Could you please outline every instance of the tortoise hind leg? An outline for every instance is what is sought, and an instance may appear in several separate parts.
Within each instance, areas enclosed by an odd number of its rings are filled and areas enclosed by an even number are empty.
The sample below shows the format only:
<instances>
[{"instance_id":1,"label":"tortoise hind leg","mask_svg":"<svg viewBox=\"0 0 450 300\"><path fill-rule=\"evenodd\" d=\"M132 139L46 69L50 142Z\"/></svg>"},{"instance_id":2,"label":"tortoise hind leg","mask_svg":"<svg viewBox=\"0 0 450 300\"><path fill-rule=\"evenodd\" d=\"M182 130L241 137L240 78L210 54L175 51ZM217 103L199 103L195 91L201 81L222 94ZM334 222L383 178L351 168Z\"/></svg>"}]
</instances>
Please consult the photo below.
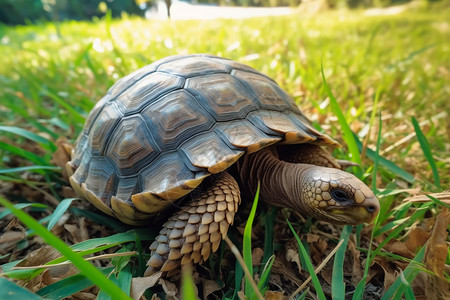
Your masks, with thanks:
<instances>
[{"instance_id":1,"label":"tortoise hind leg","mask_svg":"<svg viewBox=\"0 0 450 300\"><path fill-rule=\"evenodd\" d=\"M210 254L218 249L221 240L225 237L229 227L233 222L235 214L240 203L240 191L237 183L231 175L223 171L212 184L191 200L176 213L170 217L157 237L150 247L151 252L151 256L147 264L148 267L144 276L149 276L158 271L167 272L168 276L178 273L183 265L189 263L202 263L207 260Z\"/></svg>"}]
</instances>

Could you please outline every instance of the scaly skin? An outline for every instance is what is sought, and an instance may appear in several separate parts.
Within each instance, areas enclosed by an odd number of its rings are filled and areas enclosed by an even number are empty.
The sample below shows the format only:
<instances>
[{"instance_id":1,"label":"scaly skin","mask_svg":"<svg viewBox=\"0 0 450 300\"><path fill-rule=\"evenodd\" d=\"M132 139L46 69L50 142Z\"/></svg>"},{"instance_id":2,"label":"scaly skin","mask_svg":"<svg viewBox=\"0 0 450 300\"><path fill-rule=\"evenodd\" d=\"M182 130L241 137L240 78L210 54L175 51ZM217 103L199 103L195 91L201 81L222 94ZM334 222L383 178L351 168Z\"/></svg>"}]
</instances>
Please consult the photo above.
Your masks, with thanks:
<instances>
[{"instance_id":1,"label":"scaly skin","mask_svg":"<svg viewBox=\"0 0 450 300\"><path fill-rule=\"evenodd\" d=\"M376 216L379 210L379 202L370 189L361 181L352 174L337 169L302 163L291 163L279 159L276 148L270 147L253 154L247 155L238 166L240 177L246 180L248 192L254 193L259 180L261 184L260 199L275 206L291 208L303 214L312 216L318 219L341 224L358 224L372 221Z\"/></svg>"},{"instance_id":2,"label":"scaly skin","mask_svg":"<svg viewBox=\"0 0 450 300\"><path fill-rule=\"evenodd\" d=\"M308 148L312 154L322 154L301 156L300 153L291 155L289 160L297 160L301 159L305 162L313 162L317 164L336 166L332 168L303 163L291 163L279 159L277 149L273 146L246 156L237 163L238 171L241 178L241 187L250 192L255 192L258 181L261 181L261 200L276 206L290 208L303 214L334 223L349 224L357 224L373 221L379 210L379 204L377 199L366 185L350 173L339 170L339 164L320 147L314 146ZM240 192L238 184L232 176L226 172L221 172L213 183L197 197L188 202L180 211L171 216L150 248L151 255L145 275L148 276L158 271L163 271L166 277L179 272L182 265L190 263L203 263L211 253L216 251L221 241L226 235L229 227L232 223L240 201Z\"/></svg>"},{"instance_id":3,"label":"scaly skin","mask_svg":"<svg viewBox=\"0 0 450 300\"><path fill-rule=\"evenodd\" d=\"M238 185L234 178L226 172L222 172L214 182L214 184L210 186L199 195L190 201L176 213L170 217L163 227L158 236L150 247L151 253L151 257L147 264L148 266L144 276L149 276L158 271L167 272L166 276L178 273L182 265L190 263L202 263L207 260L210 254L216 251L220 244L221 240L225 237L229 227L233 222L235 213L236 213L241 200Z\"/></svg>"}]
</instances>

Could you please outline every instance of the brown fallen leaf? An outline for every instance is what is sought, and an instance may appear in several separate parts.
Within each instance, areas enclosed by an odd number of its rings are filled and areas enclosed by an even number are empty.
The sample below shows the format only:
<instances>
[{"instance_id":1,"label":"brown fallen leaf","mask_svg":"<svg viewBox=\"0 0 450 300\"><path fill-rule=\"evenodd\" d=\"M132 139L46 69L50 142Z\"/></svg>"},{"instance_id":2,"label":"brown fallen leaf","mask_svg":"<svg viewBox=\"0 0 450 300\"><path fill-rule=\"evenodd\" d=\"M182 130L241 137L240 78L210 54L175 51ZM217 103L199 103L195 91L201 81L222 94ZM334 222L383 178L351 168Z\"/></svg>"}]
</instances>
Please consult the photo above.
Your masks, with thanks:
<instances>
[{"instance_id":1,"label":"brown fallen leaf","mask_svg":"<svg viewBox=\"0 0 450 300\"><path fill-rule=\"evenodd\" d=\"M289 298L287 295L284 295L284 292L271 291L267 291L264 296L266 300L285 300Z\"/></svg>"},{"instance_id":2,"label":"brown fallen leaf","mask_svg":"<svg viewBox=\"0 0 450 300\"><path fill-rule=\"evenodd\" d=\"M360 252L357 248L355 243L351 240L349 240L347 250L351 253L352 263L352 273L351 282L356 286L361 280L363 278L364 268L361 264L360 256Z\"/></svg>"},{"instance_id":3,"label":"brown fallen leaf","mask_svg":"<svg viewBox=\"0 0 450 300\"><path fill-rule=\"evenodd\" d=\"M213 293L217 291L222 289L216 281L212 280L204 280L202 281L203 291L203 298L201 299L208 299L208 296Z\"/></svg>"},{"instance_id":4,"label":"brown fallen leaf","mask_svg":"<svg viewBox=\"0 0 450 300\"><path fill-rule=\"evenodd\" d=\"M426 242L429 238L431 234L423 229L419 227L415 227L409 231L407 239L405 242L405 245L408 250L415 253L417 252L418 248L421 248Z\"/></svg>"},{"instance_id":5,"label":"brown fallen leaf","mask_svg":"<svg viewBox=\"0 0 450 300\"><path fill-rule=\"evenodd\" d=\"M395 267L395 265L383 258L378 258L378 257L374 259L374 263L380 267L382 269L384 277L383 284L385 290L388 290L389 288L394 282L397 278L399 274Z\"/></svg>"},{"instance_id":6,"label":"brown fallen leaf","mask_svg":"<svg viewBox=\"0 0 450 300\"><path fill-rule=\"evenodd\" d=\"M132 279L131 286L131 297L136 300L139 300L147 289L151 287L155 286L161 277L162 272L158 272L148 277L136 277Z\"/></svg>"},{"instance_id":7,"label":"brown fallen leaf","mask_svg":"<svg viewBox=\"0 0 450 300\"><path fill-rule=\"evenodd\" d=\"M45 271L32 279L31 280L22 282L24 287L25 287L32 291L36 291L48 285L61 280L67 277L78 273L78 270L72 265L60 265L62 266L55 267ZM53 248L47 245L30 252L24 260L15 267L26 267L39 266L49 262L61 256L59 252Z\"/></svg>"},{"instance_id":8,"label":"brown fallen leaf","mask_svg":"<svg viewBox=\"0 0 450 300\"><path fill-rule=\"evenodd\" d=\"M435 225L427 246L425 254L425 262L427 269L431 271L434 274L427 274L426 296L430 299L450 299L450 285L448 279L444 278L445 263L448 252L447 240L448 234L447 228L450 223L450 213L448 209L444 207L441 213L437 216Z\"/></svg>"},{"instance_id":9,"label":"brown fallen leaf","mask_svg":"<svg viewBox=\"0 0 450 300\"><path fill-rule=\"evenodd\" d=\"M302 270L301 264L300 261L299 254L297 250L292 248L288 248L286 251L285 257L288 262L294 262L297 266L299 274Z\"/></svg>"},{"instance_id":10,"label":"brown fallen leaf","mask_svg":"<svg viewBox=\"0 0 450 300\"><path fill-rule=\"evenodd\" d=\"M176 300L181 299L180 294L180 292L177 286L177 284L171 282L165 279L161 278L160 278L158 282L162 287L164 291L166 299L172 300L170 299Z\"/></svg>"},{"instance_id":11,"label":"brown fallen leaf","mask_svg":"<svg viewBox=\"0 0 450 300\"><path fill-rule=\"evenodd\" d=\"M66 138L62 137L56 141L57 150L53 153L53 155L51 161L52 163L61 168L61 172L63 176L67 181L68 179L68 175L66 170L66 166L67 162L71 160L71 153L72 147L70 143L68 142Z\"/></svg>"},{"instance_id":12,"label":"brown fallen leaf","mask_svg":"<svg viewBox=\"0 0 450 300\"><path fill-rule=\"evenodd\" d=\"M252 262L253 266L260 265L263 257L264 255L264 250L262 248L258 247L252 250Z\"/></svg>"},{"instance_id":13,"label":"brown fallen leaf","mask_svg":"<svg viewBox=\"0 0 450 300\"><path fill-rule=\"evenodd\" d=\"M395 239L391 239L384 247L386 251L411 259L414 258L415 254L409 250L406 246L405 242L400 241Z\"/></svg>"},{"instance_id":14,"label":"brown fallen leaf","mask_svg":"<svg viewBox=\"0 0 450 300\"><path fill-rule=\"evenodd\" d=\"M426 202L433 201L426 195L429 195L445 203L450 204L450 191L442 191L444 192L436 193L432 193L415 195L411 197L406 198L402 201L407 202Z\"/></svg>"},{"instance_id":15,"label":"brown fallen leaf","mask_svg":"<svg viewBox=\"0 0 450 300\"><path fill-rule=\"evenodd\" d=\"M11 251L11 250L15 248L17 243L22 240L26 237L26 232L22 231L8 231L0 235L0 255L4 255Z\"/></svg>"}]
</instances>

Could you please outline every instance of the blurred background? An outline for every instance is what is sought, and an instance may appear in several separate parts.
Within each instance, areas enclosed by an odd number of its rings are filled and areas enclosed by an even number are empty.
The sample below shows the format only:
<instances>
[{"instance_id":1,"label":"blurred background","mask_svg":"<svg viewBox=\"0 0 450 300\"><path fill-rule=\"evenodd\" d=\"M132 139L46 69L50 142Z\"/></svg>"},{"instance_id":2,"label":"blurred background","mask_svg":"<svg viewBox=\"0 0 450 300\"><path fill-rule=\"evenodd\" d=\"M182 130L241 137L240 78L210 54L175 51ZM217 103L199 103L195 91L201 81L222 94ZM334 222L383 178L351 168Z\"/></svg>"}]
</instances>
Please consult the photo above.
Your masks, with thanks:
<instances>
[{"instance_id":1,"label":"blurred background","mask_svg":"<svg viewBox=\"0 0 450 300\"><path fill-rule=\"evenodd\" d=\"M243 12L248 16L258 16L287 14L291 11L287 9L275 9L281 7L287 8L306 7L310 10L323 10L337 8L349 8L353 9L370 8L380 8L395 5L410 3L410 0L181 0L108 0L104 1L98 0L0 0L0 22L10 25L33 23L41 21L86 20L103 16L107 10L110 10L113 17L119 17L124 14L144 16L150 19L163 19L167 18L178 19L194 19L224 17L230 18L242 16L242 10L236 15L238 11L226 9L232 7L273 8L269 10L248 10ZM423 0L414 2L434 2L437 0Z\"/></svg>"}]
</instances>

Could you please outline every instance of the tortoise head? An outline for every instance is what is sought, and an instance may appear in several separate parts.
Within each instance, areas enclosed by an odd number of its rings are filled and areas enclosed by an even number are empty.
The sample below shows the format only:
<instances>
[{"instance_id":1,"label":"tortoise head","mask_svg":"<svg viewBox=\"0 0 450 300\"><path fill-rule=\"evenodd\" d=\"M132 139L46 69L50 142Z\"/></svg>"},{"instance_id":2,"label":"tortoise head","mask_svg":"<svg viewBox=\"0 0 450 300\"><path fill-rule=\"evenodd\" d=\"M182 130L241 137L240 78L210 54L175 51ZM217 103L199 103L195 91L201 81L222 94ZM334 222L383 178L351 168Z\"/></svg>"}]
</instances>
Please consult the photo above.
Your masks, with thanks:
<instances>
[{"instance_id":1,"label":"tortoise head","mask_svg":"<svg viewBox=\"0 0 450 300\"><path fill-rule=\"evenodd\" d=\"M344 171L332 168L313 166L302 172L302 178L299 188L301 207L311 215L319 219L340 224L352 224L369 223L374 220L378 213L380 208L379 201L370 189L360 180L353 175Z\"/></svg>"}]
</instances>

